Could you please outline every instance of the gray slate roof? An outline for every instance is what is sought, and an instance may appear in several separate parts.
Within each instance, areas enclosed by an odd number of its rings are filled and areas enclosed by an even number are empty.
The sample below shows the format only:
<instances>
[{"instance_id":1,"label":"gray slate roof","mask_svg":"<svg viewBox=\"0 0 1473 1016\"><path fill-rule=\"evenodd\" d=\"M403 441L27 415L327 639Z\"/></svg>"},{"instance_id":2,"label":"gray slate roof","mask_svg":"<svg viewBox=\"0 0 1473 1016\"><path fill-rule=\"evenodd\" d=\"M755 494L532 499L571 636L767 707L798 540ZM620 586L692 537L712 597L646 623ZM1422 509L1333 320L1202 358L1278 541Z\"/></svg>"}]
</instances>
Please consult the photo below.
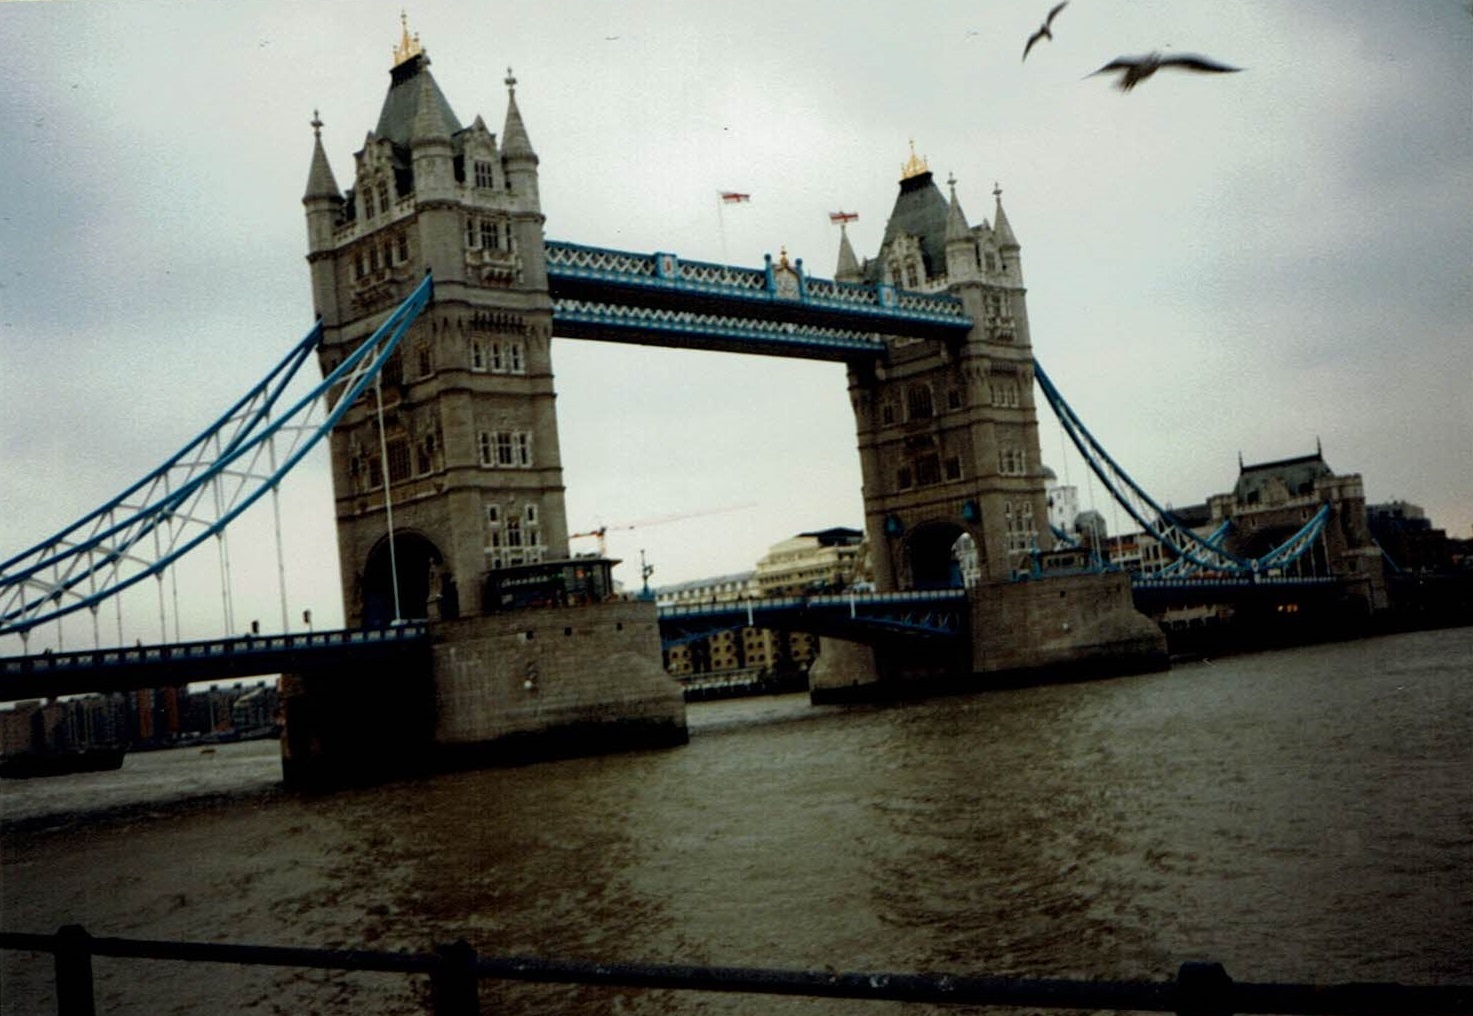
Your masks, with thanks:
<instances>
[{"instance_id":1,"label":"gray slate roof","mask_svg":"<svg viewBox=\"0 0 1473 1016\"><path fill-rule=\"evenodd\" d=\"M933 174L928 171L900 181L900 190L888 221L881 247L881 255L865 265L865 281L873 285L883 280L883 255L897 237L908 234L920 237L924 264L928 279L944 275L946 267L945 245L949 204L934 182Z\"/></svg>"}]
</instances>

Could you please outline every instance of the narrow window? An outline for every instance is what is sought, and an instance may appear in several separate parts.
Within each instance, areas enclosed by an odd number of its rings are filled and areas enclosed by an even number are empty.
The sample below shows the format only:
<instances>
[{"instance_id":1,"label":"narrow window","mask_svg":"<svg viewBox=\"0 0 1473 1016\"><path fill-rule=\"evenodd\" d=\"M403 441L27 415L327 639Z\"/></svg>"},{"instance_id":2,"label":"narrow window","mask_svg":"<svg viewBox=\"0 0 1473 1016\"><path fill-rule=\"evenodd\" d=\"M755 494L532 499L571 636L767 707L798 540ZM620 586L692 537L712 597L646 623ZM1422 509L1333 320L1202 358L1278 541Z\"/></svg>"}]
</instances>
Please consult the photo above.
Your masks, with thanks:
<instances>
[{"instance_id":1,"label":"narrow window","mask_svg":"<svg viewBox=\"0 0 1473 1016\"><path fill-rule=\"evenodd\" d=\"M509 373L520 374L525 373L523 349L520 343L510 342L507 346L507 360Z\"/></svg>"},{"instance_id":2,"label":"narrow window","mask_svg":"<svg viewBox=\"0 0 1473 1016\"><path fill-rule=\"evenodd\" d=\"M512 433L508 432L497 432L495 436L496 444L496 465L501 466L511 466L515 464Z\"/></svg>"},{"instance_id":3,"label":"narrow window","mask_svg":"<svg viewBox=\"0 0 1473 1016\"><path fill-rule=\"evenodd\" d=\"M496 248L496 228L494 223L489 219L481 219L479 224L480 236L480 246L486 250L492 250Z\"/></svg>"},{"instance_id":4,"label":"narrow window","mask_svg":"<svg viewBox=\"0 0 1473 1016\"><path fill-rule=\"evenodd\" d=\"M933 416L933 409L932 398L929 386L922 384L911 385L907 392L909 419L925 419Z\"/></svg>"},{"instance_id":5,"label":"narrow window","mask_svg":"<svg viewBox=\"0 0 1473 1016\"><path fill-rule=\"evenodd\" d=\"M493 465L491 434L483 431L478 434L478 441L479 459L482 466L489 466Z\"/></svg>"},{"instance_id":6,"label":"narrow window","mask_svg":"<svg viewBox=\"0 0 1473 1016\"><path fill-rule=\"evenodd\" d=\"M502 343L498 341L492 341L490 349L490 368L492 372L499 373L505 372Z\"/></svg>"},{"instance_id":7,"label":"narrow window","mask_svg":"<svg viewBox=\"0 0 1473 1016\"><path fill-rule=\"evenodd\" d=\"M381 180L378 184L378 194L379 204L382 211L387 214L390 210L389 192L387 182Z\"/></svg>"},{"instance_id":8,"label":"narrow window","mask_svg":"<svg viewBox=\"0 0 1473 1016\"><path fill-rule=\"evenodd\" d=\"M397 237L397 245L398 259L401 263L409 260L409 250L407 233L400 233Z\"/></svg>"},{"instance_id":9,"label":"narrow window","mask_svg":"<svg viewBox=\"0 0 1473 1016\"><path fill-rule=\"evenodd\" d=\"M411 461L410 450L407 442L401 439L387 442L387 446L390 478L391 482L398 483L409 479Z\"/></svg>"},{"instance_id":10,"label":"narrow window","mask_svg":"<svg viewBox=\"0 0 1473 1016\"><path fill-rule=\"evenodd\" d=\"M365 186L363 196L363 206L365 219L372 219L376 214L376 208L374 196L374 192L371 186Z\"/></svg>"},{"instance_id":11,"label":"narrow window","mask_svg":"<svg viewBox=\"0 0 1473 1016\"><path fill-rule=\"evenodd\" d=\"M523 467L530 467L532 463L531 448L531 435L527 432L517 432L515 436L516 454L516 465Z\"/></svg>"},{"instance_id":12,"label":"narrow window","mask_svg":"<svg viewBox=\"0 0 1473 1016\"><path fill-rule=\"evenodd\" d=\"M493 186L492 164L484 160L476 160L474 166L475 186L479 188L488 188Z\"/></svg>"}]
</instances>

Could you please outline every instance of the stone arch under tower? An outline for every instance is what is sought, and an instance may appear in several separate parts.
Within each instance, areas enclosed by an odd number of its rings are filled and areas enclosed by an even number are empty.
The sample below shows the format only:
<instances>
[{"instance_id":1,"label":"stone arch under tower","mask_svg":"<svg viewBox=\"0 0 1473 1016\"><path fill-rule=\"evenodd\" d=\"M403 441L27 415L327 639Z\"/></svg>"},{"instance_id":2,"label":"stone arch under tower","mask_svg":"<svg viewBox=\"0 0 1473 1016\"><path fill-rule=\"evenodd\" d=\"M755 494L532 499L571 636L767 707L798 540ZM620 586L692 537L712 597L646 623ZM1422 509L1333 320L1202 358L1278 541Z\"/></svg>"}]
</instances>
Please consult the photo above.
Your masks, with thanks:
<instances>
[{"instance_id":1,"label":"stone arch under tower","mask_svg":"<svg viewBox=\"0 0 1473 1016\"><path fill-rule=\"evenodd\" d=\"M902 555L905 573L901 583L903 588L916 590L962 588L968 584L969 573L976 568L976 556L980 551L980 542L962 526L946 521L933 521L917 525L905 538Z\"/></svg>"},{"instance_id":2,"label":"stone arch under tower","mask_svg":"<svg viewBox=\"0 0 1473 1016\"><path fill-rule=\"evenodd\" d=\"M361 586L362 606L362 622L365 627L381 627L395 620L394 580L397 575L398 601L398 618L408 620L424 619L431 616L431 599L437 600L437 616L449 618L458 615L458 599L453 578L446 567L444 554L428 537L414 530L398 530L393 535L393 553L391 557L389 537L382 537L370 551L365 562Z\"/></svg>"}]
</instances>

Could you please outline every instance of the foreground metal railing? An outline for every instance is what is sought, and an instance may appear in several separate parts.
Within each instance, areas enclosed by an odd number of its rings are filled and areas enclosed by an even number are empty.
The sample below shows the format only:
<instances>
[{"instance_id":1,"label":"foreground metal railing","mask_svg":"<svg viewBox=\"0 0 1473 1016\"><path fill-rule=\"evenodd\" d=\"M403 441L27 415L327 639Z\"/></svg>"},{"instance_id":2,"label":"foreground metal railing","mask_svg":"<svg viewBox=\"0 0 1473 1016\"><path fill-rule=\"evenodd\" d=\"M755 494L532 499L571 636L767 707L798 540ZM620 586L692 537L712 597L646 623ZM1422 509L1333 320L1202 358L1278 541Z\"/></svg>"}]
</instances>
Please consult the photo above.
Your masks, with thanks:
<instances>
[{"instance_id":1,"label":"foreground metal railing","mask_svg":"<svg viewBox=\"0 0 1473 1016\"><path fill-rule=\"evenodd\" d=\"M608 964L535 958L480 956L465 941L435 947L430 953L352 951L94 937L79 925L68 925L53 934L0 932L0 949L46 953L54 956L58 1016L95 1016L92 959L96 956L425 975L431 981L431 1010L434 1016L469 1016L480 1013L479 982L491 979L546 983L941 1004L1179 1013L1185 1016L1231 1016L1235 1014L1401 1014L1405 1016L1436 1016L1473 1013L1473 985L1413 986L1390 983L1315 985L1234 982L1219 963L1185 962L1172 982L1032 979L944 974L851 973L651 964Z\"/></svg>"}]
</instances>

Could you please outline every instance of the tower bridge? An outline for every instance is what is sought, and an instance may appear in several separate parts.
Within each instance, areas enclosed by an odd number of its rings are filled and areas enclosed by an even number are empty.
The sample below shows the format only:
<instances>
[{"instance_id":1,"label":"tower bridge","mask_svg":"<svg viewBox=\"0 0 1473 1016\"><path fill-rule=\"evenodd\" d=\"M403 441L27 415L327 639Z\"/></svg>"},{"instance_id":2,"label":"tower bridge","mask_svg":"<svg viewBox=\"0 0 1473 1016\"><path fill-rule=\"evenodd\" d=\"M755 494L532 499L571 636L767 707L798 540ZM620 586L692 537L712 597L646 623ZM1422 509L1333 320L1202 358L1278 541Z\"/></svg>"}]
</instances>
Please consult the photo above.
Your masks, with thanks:
<instances>
[{"instance_id":1,"label":"tower bridge","mask_svg":"<svg viewBox=\"0 0 1473 1016\"><path fill-rule=\"evenodd\" d=\"M1136 609L1125 573L1075 570L1041 550L1048 512L1034 395L1037 381L1058 412L1062 401L1033 358L1020 246L995 188L992 218L974 224L918 158L906 165L879 254L860 262L842 229L834 279L815 278L785 253L757 268L709 264L666 252L610 251L544 237L536 155L508 73L504 126L496 135L480 116L463 125L432 75L427 53L404 33L377 124L354 156L351 186L339 187L317 117L303 203L316 326L300 348L316 352L325 380L312 399L329 407L322 422L299 432L329 441L343 600L349 633L417 623L397 644L420 655L378 658L376 675L398 667L409 706L392 694L375 703L361 694L362 638L300 642L221 649L237 668L283 661L284 761L289 779L330 779L386 764L382 738L398 710L426 718L402 747L404 757L472 760L536 738L594 747L681 743L687 734L680 688L661 668L660 644L733 619L721 611L657 614L653 603L614 597L609 560L570 554L550 348L553 336L842 361L854 417L876 594L736 607L826 634L811 692L816 701L861 697L919 676L974 682L1066 671L1091 674L1160 668L1166 661L1162 631ZM276 430L264 411L231 412L197 451L97 514L0 566L0 631L24 631L70 610L84 609L151 574L234 519L233 508L209 516L205 492L242 473L241 458ZM185 650L46 661L0 671L0 686L40 690L38 674L98 670L100 683L200 662ZM1180 554L1209 554L1147 507L1142 514ZM964 547L979 577L967 591L951 589L954 557ZM273 452L250 501L281 480Z\"/></svg>"}]
</instances>

